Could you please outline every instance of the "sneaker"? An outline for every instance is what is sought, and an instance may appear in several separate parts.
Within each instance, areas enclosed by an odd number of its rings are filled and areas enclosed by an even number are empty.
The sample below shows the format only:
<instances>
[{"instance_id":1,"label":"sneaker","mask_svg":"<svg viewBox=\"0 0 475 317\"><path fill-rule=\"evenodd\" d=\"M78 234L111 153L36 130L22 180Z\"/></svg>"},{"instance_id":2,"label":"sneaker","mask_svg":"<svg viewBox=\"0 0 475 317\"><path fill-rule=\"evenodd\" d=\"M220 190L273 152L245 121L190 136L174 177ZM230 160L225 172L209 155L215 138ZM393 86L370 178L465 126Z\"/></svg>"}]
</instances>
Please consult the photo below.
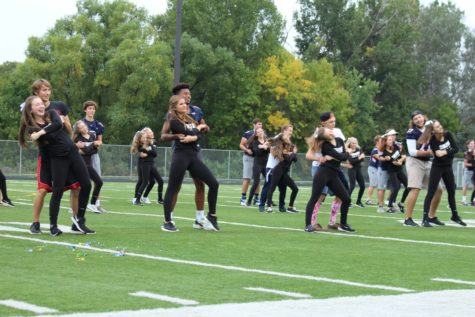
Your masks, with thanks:
<instances>
[{"instance_id":1,"label":"sneaker","mask_svg":"<svg viewBox=\"0 0 475 317\"><path fill-rule=\"evenodd\" d=\"M422 222L421 226L423 227L430 228L428 227L433 227L427 219L424 219Z\"/></svg>"},{"instance_id":2,"label":"sneaker","mask_svg":"<svg viewBox=\"0 0 475 317\"><path fill-rule=\"evenodd\" d=\"M240 201L240 205L242 206L246 206L246 198L241 198Z\"/></svg>"},{"instance_id":3,"label":"sneaker","mask_svg":"<svg viewBox=\"0 0 475 317\"><path fill-rule=\"evenodd\" d=\"M251 201L247 201L246 203L246 207L251 207L252 205Z\"/></svg>"},{"instance_id":4,"label":"sneaker","mask_svg":"<svg viewBox=\"0 0 475 317\"><path fill-rule=\"evenodd\" d=\"M138 206L142 206L142 203L135 198L133 200L133 205Z\"/></svg>"},{"instance_id":5,"label":"sneaker","mask_svg":"<svg viewBox=\"0 0 475 317\"><path fill-rule=\"evenodd\" d=\"M298 213L298 210L296 208L292 207L288 207L286 210L287 213L293 213L291 214Z\"/></svg>"},{"instance_id":6,"label":"sneaker","mask_svg":"<svg viewBox=\"0 0 475 317\"><path fill-rule=\"evenodd\" d=\"M378 213L384 213L385 211L383 206L379 206L377 210Z\"/></svg>"},{"instance_id":7,"label":"sneaker","mask_svg":"<svg viewBox=\"0 0 475 317\"><path fill-rule=\"evenodd\" d=\"M458 216L452 216L450 219L456 223L462 226L467 226L465 222L463 222L461 218Z\"/></svg>"},{"instance_id":8,"label":"sneaker","mask_svg":"<svg viewBox=\"0 0 475 317\"><path fill-rule=\"evenodd\" d=\"M259 212L265 212L265 207L260 205L259 208Z\"/></svg>"},{"instance_id":9,"label":"sneaker","mask_svg":"<svg viewBox=\"0 0 475 317\"><path fill-rule=\"evenodd\" d=\"M394 207L390 207L386 212L391 213L396 213L397 211Z\"/></svg>"},{"instance_id":10,"label":"sneaker","mask_svg":"<svg viewBox=\"0 0 475 317\"><path fill-rule=\"evenodd\" d=\"M408 218L404 220L404 226L409 226L416 227L420 226L418 224L414 222L412 218Z\"/></svg>"},{"instance_id":11,"label":"sneaker","mask_svg":"<svg viewBox=\"0 0 475 317\"><path fill-rule=\"evenodd\" d=\"M5 206L9 207L13 207L15 206L11 201L10 199L2 199L0 203Z\"/></svg>"},{"instance_id":12,"label":"sneaker","mask_svg":"<svg viewBox=\"0 0 475 317\"><path fill-rule=\"evenodd\" d=\"M405 213L405 208L403 203L401 202L399 202L398 205L399 210L401 213Z\"/></svg>"},{"instance_id":13,"label":"sneaker","mask_svg":"<svg viewBox=\"0 0 475 317\"><path fill-rule=\"evenodd\" d=\"M218 225L217 218L216 216L208 215L207 214L206 218L211 226L204 226L205 231L206 230L215 231L219 231L220 229Z\"/></svg>"},{"instance_id":14,"label":"sneaker","mask_svg":"<svg viewBox=\"0 0 475 317\"><path fill-rule=\"evenodd\" d=\"M151 202L149 198L147 197L142 197L141 200L142 203L147 204L151 204Z\"/></svg>"},{"instance_id":15,"label":"sneaker","mask_svg":"<svg viewBox=\"0 0 475 317\"><path fill-rule=\"evenodd\" d=\"M85 218L80 218L73 216L71 219L73 223L76 227L78 231L83 233L84 234L95 234L96 232L85 225Z\"/></svg>"},{"instance_id":16,"label":"sneaker","mask_svg":"<svg viewBox=\"0 0 475 317\"><path fill-rule=\"evenodd\" d=\"M99 211L101 212L99 213L106 213L107 211L100 205L96 205L96 209Z\"/></svg>"},{"instance_id":17,"label":"sneaker","mask_svg":"<svg viewBox=\"0 0 475 317\"><path fill-rule=\"evenodd\" d=\"M360 208L364 208L365 206L363 203L359 202L357 202L355 206Z\"/></svg>"},{"instance_id":18,"label":"sneaker","mask_svg":"<svg viewBox=\"0 0 475 317\"><path fill-rule=\"evenodd\" d=\"M329 224L327 225L327 229L332 230L338 230L339 228L339 224L337 223L333 224Z\"/></svg>"},{"instance_id":19,"label":"sneaker","mask_svg":"<svg viewBox=\"0 0 475 317\"><path fill-rule=\"evenodd\" d=\"M191 226L195 229L203 229L203 225L199 222L197 221L199 220L195 220L194 224Z\"/></svg>"},{"instance_id":20,"label":"sneaker","mask_svg":"<svg viewBox=\"0 0 475 317\"><path fill-rule=\"evenodd\" d=\"M38 222L33 222L30 227L30 233L33 234L42 234L40 226L40 223Z\"/></svg>"},{"instance_id":21,"label":"sneaker","mask_svg":"<svg viewBox=\"0 0 475 317\"><path fill-rule=\"evenodd\" d=\"M76 234L84 234L84 233L80 231L74 223L73 223L71 227L71 233Z\"/></svg>"},{"instance_id":22,"label":"sneaker","mask_svg":"<svg viewBox=\"0 0 475 317\"><path fill-rule=\"evenodd\" d=\"M369 199L365 201L365 204L368 205L376 205L372 202L373 201Z\"/></svg>"},{"instance_id":23,"label":"sneaker","mask_svg":"<svg viewBox=\"0 0 475 317\"><path fill-rule=\"evenodd\" d=\"M272 207L268 206L266 209L266 212L271 213L273 212Z\"/></svg>"},{"instance_id":24,"label":"sneaker","mask_svg":"<svg viewBox=\"0 0 475 317\"><path fill-rule=\"evenodd\" d=\"M286 206L279 206L279 212L286 212L287 211L285 207Z\"/></svg>"},{"instance_id":25,"label":"sneaker","mask_svg":"<svg viewBox=\"0 0 475 317\"><path fill-rule=\"evenodd\" d=\"M87 210L88 209L94 213L99 214L101 213L97 208L96 206L92 204L88 204L87 206Z\"/></svg>"},{"instance_id":26,"label":"sneaker","mask_svg":"<svg viewBox=\"0 0 475 317\"><path fill-rule=\"evenodd\" d=\"M258 198L254 198L253 203L253 205L260 205L260 199Z\"/></svg>"},{"instance_id":27,"label":"sneaker","mask_svg":"<svg viewBox=\"0 0 475 317\"><path fill-rule=\"evenodd\" d=\"M353 208L355 206L351 203L350 202L349 208Z\"/></svg>"},{"instance_id":28,"label":"sneaker","mask_svg":"<svg viewBox=\"0 0 475 317\"><path fill-rule=\"evenodd\" d=\"M472 201L470 204L470 206L475 206L475 202Z\"/></svg>"},{"instance_id":29,"label":"sneaker","mask_svg":"<svg viewBox=\"0 0 475 317\"><path fill-rule=\"evenodd\" d=\"M161 226L161 230L163 231L170 232L177 232L179 231L177 227L175 226L173 222L166 222Z\"/></svg>"},{"instance_id":30,"label":"sneaker","mask_svg":"<svg viewBox=\"0 0 475 317\"><path fill-rule=\"evenodd\" d=\"M385 200L384 204L389 207L389 200Z\"/></svg>"},{"instance_id":31,"label":"sneaker","mask_svg":"<svg viewBox=\"0 0 475 317\"><path fill-rule=\"evenodd\" d=\"M58 236L62 234L63 232L56 226L58 225L53 225L51 226L50 227L50 235L53 236Z\"/></svg>"},{"instance_id":32,"label":"sneaker","mask_svg":"<svg viewBox=\"0 0 475 317\"><path fill-rule=\"evenodd\" d=\"M436 217L432 218L430 218L429 216L428 221L429 223L441 226L443 226L446 224L442 222Z\"/></svg>"},{"instance_id":33,"label":"sneaker","mask_svg":"<svg viewBox=\"0 0 475 317\"><path fill-rule=\"evenodd\" d=\"M315 232L317 231L315 227L314 226L310 224L311 225L306 226L304 229L305 232L309 232L310 233Z\"/></svg>"},{"instance_id":34,"label":"sneaker","mask_svg":"<svg viewBox=\"0 0 475 317\"><path fill-rule=\"evenodd\" d=\"M466 201L462 201L461 204L464 206L468 206L469 205Z\"/></svg>"},{"instance_id":35,"label":"sneaker","mask_svg":"<svg viewBox=\"0 0 475 317\"><path fill-rule=\"evenodd\" d=\"M164 200L163 199L159 199L157 202L157 204L162 205L164 204Z\"/></svg>"},{"instance_id":36,"label":"sneaker","mask_svg":"<svg viewBox=\"0 0 475 317\"><path fill-rule=\"evenodd\" d=\"M356 230L352 228L351 227L349 224L340 224L340 226L338 228L339 231L352 232L356 232Z\"/></svg>"}]
</instances>

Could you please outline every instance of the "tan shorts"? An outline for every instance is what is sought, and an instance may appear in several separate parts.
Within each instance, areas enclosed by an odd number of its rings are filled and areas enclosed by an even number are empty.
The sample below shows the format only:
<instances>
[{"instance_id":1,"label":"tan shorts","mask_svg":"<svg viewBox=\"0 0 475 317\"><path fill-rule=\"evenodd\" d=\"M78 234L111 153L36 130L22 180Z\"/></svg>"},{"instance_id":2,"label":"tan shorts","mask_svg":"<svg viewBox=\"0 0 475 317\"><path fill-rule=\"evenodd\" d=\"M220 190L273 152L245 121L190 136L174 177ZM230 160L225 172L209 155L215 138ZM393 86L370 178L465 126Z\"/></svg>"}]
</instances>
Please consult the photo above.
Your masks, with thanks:
<instances>
[{"instance_id":1,"label":"tan shorts","mask_svg":"<svg viewBox=\"0 0 475 317\"><path fill-rule=\"evenodd\" d=\"M413 157L407 157L406 162L406 168L408 179L408 188L416 188L418 189L427 188L429 179L430 171L432 165L432 161L423 161Z\"/></svg>"}]
</instances>

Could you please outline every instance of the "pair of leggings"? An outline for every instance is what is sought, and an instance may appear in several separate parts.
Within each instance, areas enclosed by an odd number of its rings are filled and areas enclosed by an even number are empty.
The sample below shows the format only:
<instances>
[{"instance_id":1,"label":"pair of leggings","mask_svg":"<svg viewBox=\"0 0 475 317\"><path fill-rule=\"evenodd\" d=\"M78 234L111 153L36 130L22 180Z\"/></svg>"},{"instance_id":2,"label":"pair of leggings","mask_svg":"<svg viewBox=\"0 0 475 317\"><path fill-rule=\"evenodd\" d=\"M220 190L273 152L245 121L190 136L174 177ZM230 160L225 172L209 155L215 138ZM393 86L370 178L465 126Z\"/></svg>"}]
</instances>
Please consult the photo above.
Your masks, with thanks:
<instances>
[{"instance_id":1,"label":"pair of leggings","mask_svg":"<svg viewBox=\"0 0 475 317\"><path fill-rule=\"evenodd\" d=\"M306 217L305 221L307 226L311 224L311 220L314 207L320 196L325 186L327 186L342 202L341 206L340 223L346 226L349 206L351 202L351 199L343 183L338 175L339 175L338 171L333 168L322 165L321 164L317 172L313 177L312 190L311 196L307 204L306 209Z\"/></svg>"},{"instance_id":2,"label":"pair of leggings","mask_svg":"<svg viewBox=\"0 0 475 317\"><path fill-rule=\"evenodd\" d=\"M64 189L70 171L72 174L80 184L81 189L80 189L78 205L79 205L77 218L83 219L85 214L91 188L90 178L87 167L77 151L72 151L67 157L51 157L51 168L53 184L53 190L50 202L50 225L57 225L57 220Z\"/></svg>"},{"instance_id":3,"label":"pair of leggings","mask_svg":"<svg viewBox=\"0 0 475 317\"><path fill-rule=\"evenodd\" d=\"M173 197L179 190L183 181L186 171L188 170L194 179L199 179L205 183L208 187L208 200L209 214L216 214L216 208L219 183L209 169L200 159L197 152L192 149L183 149L175 149L173 152L168 181L168 185L164 200L164 214L166 223L171 221L172 202Z\"/></svg>"},{"instance_id":4,"label":"pair of leggings","mask_svg":"<svg viewBox=\"0 0 475 317\"><path fill-rule=\"evenodd\" d=\"M391 193L389 199L389 207L394 207L401 184L405 186L405 189L402 196L401 201L403 204L410 190L408 187L408 182L407 178L402 169L403 168L401 168L396 171L394 171L388 172L388 176L391 189Z\"/></svg>"},{"instance_id":5,"label":"pair of leggings","mask_svg":"<svg viewBox=\"0 0 475 317\"><path fill-rule=\"evenodd\" d=\"M261 190L260 204L259 207L263 208L265 205L267 200L267 196L270 185L272 181L272 169L270 168L266 168L265 173L265 180L264 185ZM278 185L279 189L279 209L281 209L285 208L285 207L286 185L281 182L280 181Z\"/></svg>"},{"instance_id":6,"label":"pair of leggings","mask_svg":"<svg viewBox=\"0 0 475 317\"><path fill-rule=\"evenodd\" d=\"M158 201L162 201L163 199L162 194L163 196L163 190L164 182L155 165L153 165L150 171L150 177L148 185L143 194L144 197L148 197L149 194L153 187L156 182L158 183Z\"/></svg>"},{"instance_id":7,"label":"pair of leggings","mask_svg":"<svg viewBox=\"0 0 475 317\"><path fill-rule=\"evenodd\" d=\"M142 193L146 198L152 189L156 179L159 185L158 190L159 200L161 200L161 194L163 190L163 181L156 168L153 161L144 161L139 164L139 180L136 186L140 185L136 191L135 199L140 200Z\"/></svg>"},{"instance_id":8,"label":"pair of leggings","mask_svg":"<svg viewBox=\"0 0 475 317\"><path fill-rule=\"evenodd\" d=\"M2 171L0 169L0 188L3 200L9 200L7 193L7 190L6 179Z\"/></svg>"},{"instance_id":9,"label":"pair of leggings","mask_svg":"<svg viewBox=\"0 0 475 317\"><path fill-rule=\"evenodd\" d=\"M359 189L357 198L356 203L361 203L361 201L365 188L365 183L363 175L361 171L361 166L360 164L355 167L348 169L348 175L350 184L349 191L350 198L356 185L356 181L358 183Z\"/></svg>"},{"instance_id":10,"label":"pair of leggings","mask_svg":"<svg viewBox=\"0 0 475 317\"><path fill-rule=\"evenodd\" d=\"M100 176L92 165L87 165L87 169L91 180L93 181L94 185L90 202L93 205L95 205L100 193L101 189L103 185L103 182Z\"/></svg>"},{"instance_id":11,"label":"pair of leggings","mask_svg":"<svg viewBox=\"0 0 475 317\"><path fill-rule=\"evenodd\" d=\"M431 202L439 185L440 180L443 180L447 191L448 197L449 206L451 210L453 216L457 214L455 195L456 188L455 179L452 168L451 164L447 166L439 166L432 164L429 177L429 182L427 194L424 201L424 219L428 218L429 211Z\"/></svg>"},{"instance_id":12,"label":"pair of leggings","mask_svg":"<svg viewBox=\"0 0 475 317\"><path fill-rule=\"evenodd\" d=\"M297 186L293 180L290 176L287 169L283 168L282 163L278 163L273 169L272 172L272 176L269 189L267 193L267 206L272 206L272 199L273 193L278 185L282 183L282 186L289 187L291 188L292 192L290 197L289 206L294 206L294 203L299 190Z\"/></svg>"},{"instance_id":13,"label":"pair of leggings","mask_svg":"<svg viewBox=\"0 0 475 317\"><path fill-rule=\"evenodd\" d=\"M253 183L249 193L248 204L251 204L252 200L253 197L256 192L258 186L259 186L261 174L265 179L266 166L266 162L263 163L265 164L260 164L255 159L253 166Z\"/></svg>"}]
</instances>

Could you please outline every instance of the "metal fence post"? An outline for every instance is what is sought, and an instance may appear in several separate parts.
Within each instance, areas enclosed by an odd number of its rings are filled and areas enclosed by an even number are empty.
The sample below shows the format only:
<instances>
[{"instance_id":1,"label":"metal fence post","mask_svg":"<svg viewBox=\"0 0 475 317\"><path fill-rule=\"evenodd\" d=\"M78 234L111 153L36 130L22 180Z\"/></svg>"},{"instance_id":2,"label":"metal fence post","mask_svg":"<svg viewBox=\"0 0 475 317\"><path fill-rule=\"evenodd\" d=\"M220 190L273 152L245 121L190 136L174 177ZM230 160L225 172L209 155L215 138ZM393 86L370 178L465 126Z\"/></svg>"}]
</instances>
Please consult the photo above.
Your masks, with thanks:
<instances>
[{"instance_id":1,"label":"metal fence post","mask_svg":"<svg viewBox=\"0 0 475 317\"><path fill-rule=\"evenodd\" d=\"M228 150L228 169L227 178L229 182L230 179L230 173L231 157L231 152L232 151Z\"/></svg>"}]
</instances>

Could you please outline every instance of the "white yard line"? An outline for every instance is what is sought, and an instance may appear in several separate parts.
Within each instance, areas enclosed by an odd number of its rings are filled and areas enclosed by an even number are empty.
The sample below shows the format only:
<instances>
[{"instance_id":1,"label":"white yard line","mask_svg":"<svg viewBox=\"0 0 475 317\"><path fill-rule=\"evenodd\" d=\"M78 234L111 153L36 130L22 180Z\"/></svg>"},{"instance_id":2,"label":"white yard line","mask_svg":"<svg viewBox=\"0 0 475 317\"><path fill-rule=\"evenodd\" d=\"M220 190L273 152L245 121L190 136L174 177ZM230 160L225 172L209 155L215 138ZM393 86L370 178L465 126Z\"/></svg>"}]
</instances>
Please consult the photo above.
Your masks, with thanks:
<instances>
[{"instance_id":1,"label":"white yard line","mask_svg":"<svg viewBox=\"0 0 475 317\"><path fill-rule=\"evenodd\" d=\"M14 299L10 299L6 300L0 300L0 305L6 306L9 307L20 310L28 311L40 314L50 313L54 313L58 312L57 310L45 307L38 306L36 305L21 301L13 300Z\"/></svg>"},{"instance_id":2,"label":"white yard line","mask_svg":"<svg viewBox=\"0 0 475 317\"><path fill-rule=\"evenodd\" d=\"M170 302L175 304L184 305L197 305L200 303L198 302L193 300L189 300L175 297L170 297L170 296L153 293L142 291L141 291L133 293L129 293L129 295L138 297L142 297L163 301Z\"/></svg>"},{"instance_id":3,"label":"white yard line","mask_svg":"<svg viewBox=\"0 0 475 317\"><path fill-rule=\"evenodd\" d=\"M178 259L131 252L126 252L125 255L128 256L166 262L203 267L248 273L252 273L285 278L306 280L309 281L324 282L357 287L407 293L408 292L413 292L413 290L405 288L383 285L362 283L339 279L334 279L322 277L289 273L247 268L236 266L232 266L196 261ZM45 240L34 238L4 234L0 234L0 237L10 239L14 239L37 242L48 244L72 247L94 251L113 254L117 253L117 250L101 248L65 242L57 241Z\"/></svg>"},{"instance_id":4,"label":"white yard line","mask_svg":"<svg viewBox=\"0 0 475 317\"><path fill-rule=\"evenodd\" d=\"M475 282L459 280L458 279L454 279L438 278L433 278L430 280L440 282L445 282L458 284L469 285L475 286Z\"/></svg>"},{"instance_id":5,"label":"white yard line","mask_svg":"<svg viewBox=\"0 0 475 317\"><path fill-rule=\"evenodd\" d=\"M311 298L312 296L308 294L284 291L272 289L263 288L259 287L243 287L243 289L251 291L261 292L275 294L284 296L288 297L304 299L302 298Z\"/></svg>"}]
</instances>

